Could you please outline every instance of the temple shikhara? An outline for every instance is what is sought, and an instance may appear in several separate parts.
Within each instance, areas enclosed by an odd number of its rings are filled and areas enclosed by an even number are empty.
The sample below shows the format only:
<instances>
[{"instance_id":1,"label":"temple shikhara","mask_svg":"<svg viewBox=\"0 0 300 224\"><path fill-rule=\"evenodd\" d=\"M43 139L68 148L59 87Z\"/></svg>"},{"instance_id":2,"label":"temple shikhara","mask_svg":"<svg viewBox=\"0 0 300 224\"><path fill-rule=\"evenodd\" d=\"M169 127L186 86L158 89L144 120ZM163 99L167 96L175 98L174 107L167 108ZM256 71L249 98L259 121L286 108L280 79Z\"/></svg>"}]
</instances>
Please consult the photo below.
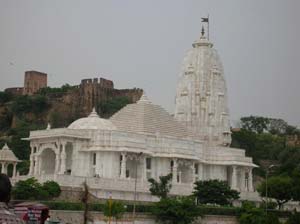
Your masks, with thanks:
<instances>
[{"instance_id":1,"label":"temple shikhara","mask_svg":"<svg viewBox=\"0 0 300 224\"><path fill-rule=\"evenodd\" d=\"M78 119L65 128L51 129L50 124L46 130L31 131L29 136L26 140L30 141L31 152L30 159L30 170L27 178L32 176L40 181L55 180L62 186L69 187L82 187L83 182L86 181L92 194L98 198L107 198L110 194L115 199L134 200L135 182L138 201L152 201L157 199L149 193L149 184L147 180L151 177L157 179L161 176L172 173L172 186L171 195L189 195L193 190L193 183L197 180L219 179L227 181L232 188L241 192L241 198L251 200L258 197L253 187L252 169L257 166L252 162L252 158L246 157L243 149L230 148L231 138L226 84L222 65L219 55L203 31L201 37L193 43L191 48L184 57L177 85L174 117L160 106L150 101L145 94L135 103L129 104L108 119L101 118L94 109L87 117Z\"/></svg>"}]
</instances>

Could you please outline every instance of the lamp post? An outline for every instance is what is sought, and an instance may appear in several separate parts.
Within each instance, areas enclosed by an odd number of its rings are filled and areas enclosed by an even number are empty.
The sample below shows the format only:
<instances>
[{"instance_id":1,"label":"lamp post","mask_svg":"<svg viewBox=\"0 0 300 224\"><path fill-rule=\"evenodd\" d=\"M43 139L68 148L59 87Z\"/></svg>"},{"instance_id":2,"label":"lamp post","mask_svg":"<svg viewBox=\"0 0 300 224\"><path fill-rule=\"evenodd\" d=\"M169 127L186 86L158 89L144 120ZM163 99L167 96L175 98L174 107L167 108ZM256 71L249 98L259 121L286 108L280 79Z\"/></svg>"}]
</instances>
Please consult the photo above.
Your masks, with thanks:
<instances>
[{"instance_id":1,"label":"lamp post","mask_svg":"<svg viewBox=\"0 0 300 224\"><path fill-rule=\"evenodd\" d=\"M276 166L276 165L271 164L267 169L266 172L266 190L265 188L266 193L266 197L265 210L265 211L267 215L268 205L268 176L270 169Z\"/></svg>"},{"instance_id":2,"label":"lamp post","mask_svg":"<svg viewBox=\"0 0 300 224\"><path fill-rule=\"evenodd\" d=\"M139 153L138 154L136 158L135 165L135 175L134 190L134 196L133 211L133 224L135 223L135 219L136 207L136 203L137 193L136 195L137 187L137 170L138 162L143 153L141 152Z\"/></svg>"}]
</instances>

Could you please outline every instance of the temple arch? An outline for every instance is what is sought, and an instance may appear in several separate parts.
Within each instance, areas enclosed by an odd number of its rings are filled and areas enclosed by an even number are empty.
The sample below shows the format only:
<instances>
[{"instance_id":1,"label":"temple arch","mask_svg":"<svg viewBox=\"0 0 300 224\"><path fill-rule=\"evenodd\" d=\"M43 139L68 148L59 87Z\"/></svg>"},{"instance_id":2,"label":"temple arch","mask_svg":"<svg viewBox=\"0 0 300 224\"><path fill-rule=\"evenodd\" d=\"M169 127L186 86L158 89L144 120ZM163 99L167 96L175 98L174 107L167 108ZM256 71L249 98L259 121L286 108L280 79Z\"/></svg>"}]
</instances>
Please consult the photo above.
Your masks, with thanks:
<instances>
[{"instance_id":1,"label":"temple arch","mask_svg":"<svg viewBox=\"0 0 300 224\"><path fill-rule=\"evenodd\" d=\"M41 156L41 174L54 174L55 172L55 153L53 149L49 148L46 148L42 151Z\"/></svg>"}]
</instances>

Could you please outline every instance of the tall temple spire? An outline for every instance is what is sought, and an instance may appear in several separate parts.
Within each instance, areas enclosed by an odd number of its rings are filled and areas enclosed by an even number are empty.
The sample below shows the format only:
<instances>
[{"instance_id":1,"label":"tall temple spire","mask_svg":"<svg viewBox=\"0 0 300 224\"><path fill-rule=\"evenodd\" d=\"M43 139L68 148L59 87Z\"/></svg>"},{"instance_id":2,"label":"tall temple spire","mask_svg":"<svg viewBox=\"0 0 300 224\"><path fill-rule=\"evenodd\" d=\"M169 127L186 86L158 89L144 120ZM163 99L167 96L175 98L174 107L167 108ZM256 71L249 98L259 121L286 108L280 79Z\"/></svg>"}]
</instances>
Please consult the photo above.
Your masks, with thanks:
<instances>
[{"instance_id":1,"label":"tall temple spire","mask_svg":"<svg viewBox=\"0 0 300 224\"><path fill-rule=\"evenodd\" d=\"M219 145L228 146L231 142L229 118L229 114L227 102L227 91L223 68L220 58L212 43L205 37L204 27L202 27L201 33L201 37L193 43L193 48L187 51L183 61L183 64L177 86L175 111L174 115L175 119L184 125L193 133L195 137L206 142L210 145Z\"/></svg>"}]
</instances>

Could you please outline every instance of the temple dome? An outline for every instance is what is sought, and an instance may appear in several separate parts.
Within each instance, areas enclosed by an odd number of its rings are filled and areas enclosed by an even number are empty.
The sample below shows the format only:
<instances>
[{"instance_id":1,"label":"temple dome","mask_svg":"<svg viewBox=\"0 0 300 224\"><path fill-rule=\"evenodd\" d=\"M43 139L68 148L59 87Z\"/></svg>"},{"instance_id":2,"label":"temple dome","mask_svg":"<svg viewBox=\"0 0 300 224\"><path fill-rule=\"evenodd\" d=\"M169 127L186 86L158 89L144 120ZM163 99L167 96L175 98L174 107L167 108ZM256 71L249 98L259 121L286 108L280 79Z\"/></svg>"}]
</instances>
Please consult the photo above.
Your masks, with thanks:
<instances>
[{"instance_id":1,"label":"temple dome","mask_svg":"<svg viewBox=\"0 0 300 224\"><path fill-rule=\"evenodd\" d=\"M141 133L146 134L152 134L164 136L168 136L180 138L184 138L188 136L188 130L178 122L165 110L161 107L152 103L144 93L138 102L135 103L126 105L126 106L116 113L109 120L116 126L118 130L129 132Z\"/></svg>"},{"instance_id":2,"label":"temple dome","mask_svg":"<svg viewBox=\"0 0 300 224\"><path fill-rule=\"evenodd\" d=\"M100 118L96 111L95 112L95 107L88 117L81 118L71 123L68 127L70 129L83 129L88 130L92 129L107 130L115 130L116 128L112 123L112 122L106 119Z\"/></svg>"},{"instance_id":3,"label":"temple dome","mask_svg":"<svg viewBox=\"0 0 300 224\"><path fill-rule=\"evenodd\" d=\"M13 162L17 162L19 161L17 157L15 155L12 150L10 150L8 146L6 145L8 144L5 144L2 149L1 151L0 149L0 161Z\"/></svg>"}]
</instances>

